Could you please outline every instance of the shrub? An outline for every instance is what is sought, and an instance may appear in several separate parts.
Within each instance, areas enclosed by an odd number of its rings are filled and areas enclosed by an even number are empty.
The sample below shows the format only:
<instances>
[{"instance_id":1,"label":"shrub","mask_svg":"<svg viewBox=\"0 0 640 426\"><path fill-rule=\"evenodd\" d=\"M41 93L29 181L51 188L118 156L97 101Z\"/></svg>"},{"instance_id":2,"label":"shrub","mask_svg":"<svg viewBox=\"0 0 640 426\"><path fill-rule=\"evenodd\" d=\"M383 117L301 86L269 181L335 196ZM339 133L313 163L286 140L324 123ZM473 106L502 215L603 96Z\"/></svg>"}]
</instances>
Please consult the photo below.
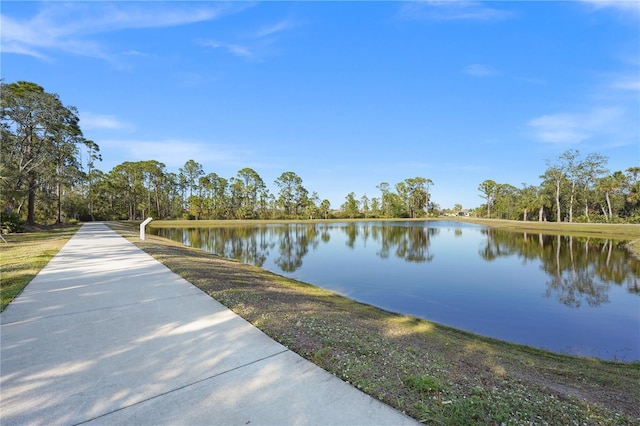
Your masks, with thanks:
<instances>
[{"instance_id":1,"label":"shrub","mask_svg":"<svg viewBox=\"0 0 640 426\"><path fill-rule=\"evenodd\" d=\"M403 378L403 383L410 388L415 390L421 393L429 394L430 393L436 393L444 390L444 386L440 380L434 377L423 375L414 375Z\"/></svg>"},{"instance_id":2,"label":"shrub","mask_svg":"<svg viewBox=\"0 0 640 426\"><path fill-rule=\"evenodd\" d=\"M0 212L0 229L3 234L18 232L21 232L23 229L24 222L21 218L20 215L12 212Z\"/></svg>"}]
</instances>

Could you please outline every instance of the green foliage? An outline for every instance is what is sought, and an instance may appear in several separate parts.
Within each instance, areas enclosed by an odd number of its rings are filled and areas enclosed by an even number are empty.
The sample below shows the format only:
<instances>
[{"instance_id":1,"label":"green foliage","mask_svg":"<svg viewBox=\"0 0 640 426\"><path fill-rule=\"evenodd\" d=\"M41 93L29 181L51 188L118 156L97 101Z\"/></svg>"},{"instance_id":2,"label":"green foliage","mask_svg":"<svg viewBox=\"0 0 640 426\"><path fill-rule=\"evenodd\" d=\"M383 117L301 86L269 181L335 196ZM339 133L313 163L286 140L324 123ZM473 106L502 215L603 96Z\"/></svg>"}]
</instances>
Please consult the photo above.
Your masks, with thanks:
<instances>
[{"instance_id":1,"label":"green foliage","mask_svg":"<svg viewBox=\"0 0 640 426\"><path fill-rule=\"evenodd\" d=\"M354 192L350 192L346 197L345 203L342 204L342 209L347 218L355 218L359 216L360 207L360 203L356 200Z\"/></svg>"},{"instance_id":2,"label":"green foliage","mask_svg":"<svg viewBox=\"0 0 640 426\"><path fill-rule=\"evenodd\" d=\"M423 394L434 394L439 392L445 389L445 387L440 380L434 377L423 375L414 375L412 376L408 376L402 379L404 384L413 390Z\"/></svg>"},{"instance_id":3,"label":"green foliage","mask_svg":"<svg viewBox=\"0 0 640 426\"><path fill-rule=\"evenodd\" d=\"M24 221L19 214L16 213L0 212L0 219L1 231L3 234L10 233L21 232L24 228Z\"/></svg>"},{"instance_id":4,"label":"green foliage","mask_svg":"<svg viewBox=\"0 0 640 426\"><path fill-rule=\"evenodd\" d=\"M625 172L617 171L611 174L605 167L608 158L594 152L582 158L579 151L571 149L564 152L554 161L546 161L547 168L541 176L542 181L539 186L524 184L521 190L508 184L501 184L491 180L485 180L479 186L480 195L487 202L476 211L482 217L516 220L535 220L536 215L538 221L550 220L560 222L633 223L635 217L640 215L640 167L630 167Z\"/></svg>"},{"instance_id":5,"label":"green foliage","mask_svg":"<svg viewBox=\"0 0 640 426\"><path fill-rule=\"evenodd\" d=\"M2 208L20 213L26 199L27 215L27 224L34 225L36 221L36 201L40 199L48 217L53 215L58 223L62 221L62 199L66 188L73 188L82 178L78 156L79 150L78 146L87 142L83 137L79 125L79 119L75 107L63 105L57 94L46 93L40 85L24 81L9 84L1 83L0 91L1 119L3 146L0 162L2 166L3 175L10 175L11 179L3 179L5 195Z\"/></svg>"}]
</instances>

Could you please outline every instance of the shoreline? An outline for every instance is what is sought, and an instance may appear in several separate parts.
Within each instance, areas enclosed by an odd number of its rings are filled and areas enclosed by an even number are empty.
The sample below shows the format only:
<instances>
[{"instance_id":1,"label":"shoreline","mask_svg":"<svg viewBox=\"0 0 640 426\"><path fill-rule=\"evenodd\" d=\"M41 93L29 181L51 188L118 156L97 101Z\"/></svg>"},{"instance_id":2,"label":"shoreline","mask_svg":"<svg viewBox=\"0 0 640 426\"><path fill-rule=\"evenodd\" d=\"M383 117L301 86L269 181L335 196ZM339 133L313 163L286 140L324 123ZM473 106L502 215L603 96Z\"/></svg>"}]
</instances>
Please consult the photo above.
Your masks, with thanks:
<instances>
[{"instance_id":1,"label":"shoreline","mask_svg":"<svg viewBox=\"0 0 640 426\"><path fill-rule=\"evenodd\" d=\"M533 232L554 235L560 234L567 235L590 235L603 238L610 238L627 241L625 247L635 259L640 260L640 225L632 224L619 224L585 223L517 221L494 219L488 219L468 217L438 217L434 218L397 219L383 218L333 219L279 220L160 220L151 222L147 227L152 228L163 228L182 227L189 228L214 227L225 227L299 223L303 224L324 223L384 222L395 222L402 221L406 222L443 221L470 223L501 229L525 232Z\"/></svg>"}]
</instances>

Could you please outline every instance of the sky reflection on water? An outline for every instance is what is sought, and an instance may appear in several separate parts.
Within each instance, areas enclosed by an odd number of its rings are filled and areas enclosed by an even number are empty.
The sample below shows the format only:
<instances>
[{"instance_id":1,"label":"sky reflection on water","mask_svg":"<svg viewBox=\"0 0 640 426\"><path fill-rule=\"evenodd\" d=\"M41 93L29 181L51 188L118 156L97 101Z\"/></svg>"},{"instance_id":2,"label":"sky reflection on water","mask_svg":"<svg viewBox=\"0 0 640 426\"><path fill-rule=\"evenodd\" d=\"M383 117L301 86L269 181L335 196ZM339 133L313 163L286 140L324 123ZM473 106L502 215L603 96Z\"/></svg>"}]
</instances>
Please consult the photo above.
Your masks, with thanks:
<instances>
[{"instance_id":1,"label":"sky reflection on water","mask_svg":"<svg viewBox=\"0 0 640 426\"><path fill-rule=\"evenodd\" d=\"M159 235L248 263L338 292L351 298L395 312L402 312L480 334L560 352L630 361L640 359L640 262L630 257L618 241L505 231L459 222L435 221L431 222L390 222L277 224L199 229L154 229Z\"/></svg>"}]
</instances>

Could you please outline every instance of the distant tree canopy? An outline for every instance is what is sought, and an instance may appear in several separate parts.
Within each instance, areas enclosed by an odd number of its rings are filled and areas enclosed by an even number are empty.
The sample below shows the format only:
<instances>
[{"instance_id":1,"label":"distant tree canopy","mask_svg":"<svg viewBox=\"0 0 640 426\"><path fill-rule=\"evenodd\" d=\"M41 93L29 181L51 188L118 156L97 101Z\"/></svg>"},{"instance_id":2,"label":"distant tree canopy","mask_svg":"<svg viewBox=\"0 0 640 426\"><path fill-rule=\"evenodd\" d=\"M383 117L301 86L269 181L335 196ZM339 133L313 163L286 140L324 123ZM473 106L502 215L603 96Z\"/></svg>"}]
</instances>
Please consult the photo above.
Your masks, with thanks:
<instances>
[{"instance_id":1,"label":"distant tree canopy","mask_svg":"<svg viewBox=\"0 0 640 426\"><path fill-rule=\"evenodd\" d=\"M578 150L572 149L561 153L555 161L546 160L547 168L540 177L542 181L538 186L523 184L521 189L509 184L500 184L490 179L482 182L478 188L480 195L487 202L475 211L478 215L486 217L519 220L558 221L575 222L627 222L640 223L640 167L632 167L612 173L606 168L607 158L595 152L583 157Z\"/></svg>"},{"instance_id":2,"label":"distant tree canopy","mask_svg":"<svg viewBox=\"0 0 640 426\"><path fill-rule=\"evenodd\" d=\"M304 186L302 178L292 171L284 172L273 182L278 192L273 194L256 171L250 168L242 168L235 177L224 178L214 173L205 174L202 165L192 160L187 161L177 174L168 172L165 165L154 160L134 162L123 162L107 174L95 170L91 176L91 191L85 191L88 197L87 204L91 206L91 214L85 209L76 210L79 219L87 219L87 215L100 219L141 219L147 216L159 218L204 219L306 219L343 217L386 217L380 209L380 203L377 198L372 199L371 208L365 195L359 201L353 192L347 196L348 202L342 206L342 211L332 211L330 202L326 199L321 200L316 192L310 193ZM412 214L417 217L419 209L424 209L428 194L419 184L403 192L403 196L393 194L394 207L391 211L399 217L408 217ZM405 182L400 183L398 188L404 188Z\"/></svg>"},{"instance_id":3,"label":"distant tree canopy","mask_svg":"<svg viewBox=\"0 0 640 426\"><path fill-rule=\"evenodd\" d=\"M383 181L376 186L381 195L373 197L349 192L339 210L332 210L330 202L304 187L302 178L292 171L283 172L273 183L278 193L271 193L260 175L251 168L243 168L233 177L226 178L207 171L196 160L189 160L175 173L168 170L164 164L155 160L122 162L106 174L94 166L101 158L98 144L83 137L76 108L63 105L57 94L48 93L37 84L23 81L7 84L1 81L1 127L0 176L2 227L8 227L7 222L25 221L29 224L59 222L70 219L91 220L142 219L149 216L158 218L223 219L305 219L341 217L356 218L417 218L441 214L439 207L431 200L430 189L435 183L426 177L408 178L393 185ZM486 203L475 211L477 215L496 218L529 220L630 221L640 222L640 166L612 173L606 169L607 158L597 154L590 154L583 158L577 150L568 150L552 162L548 161L539 186L525 185L521 188L487 179L477 187ZM462 206L457 204L452 213L462 212ZM85 165L80 159L84 149Z\"/></svg>"}]
</instances>

